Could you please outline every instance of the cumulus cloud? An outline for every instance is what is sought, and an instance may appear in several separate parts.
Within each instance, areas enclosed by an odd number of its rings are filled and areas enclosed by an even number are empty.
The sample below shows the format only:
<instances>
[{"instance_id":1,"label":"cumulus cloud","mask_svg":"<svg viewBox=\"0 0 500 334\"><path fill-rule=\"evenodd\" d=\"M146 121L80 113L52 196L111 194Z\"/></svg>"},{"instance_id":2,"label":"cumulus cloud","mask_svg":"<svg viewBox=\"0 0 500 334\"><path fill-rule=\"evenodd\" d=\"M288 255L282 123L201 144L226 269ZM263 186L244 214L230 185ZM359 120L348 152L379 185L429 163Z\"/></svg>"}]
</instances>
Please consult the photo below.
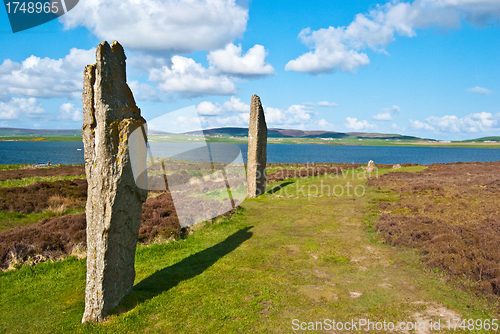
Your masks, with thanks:
<instances>
[{"instance_id":1,"label":"cumulus cloud","mask_svg":"<svg viewBox=\"0 0 500 334\"><path fill-rule=\"evenodd\" d=\"M221 72L244 77L248 76L255 77L260 77L272 75L274 74L274 68L269 64L265 60L267 53L265 49L262 45L256 45L248 50L246 54L242 55L242 50L241 43L237 46L231 43L223 49L210 52L207 57L211 66L214 67Z\"/></svg>"},{"instance_id":2,"label":"cumulus cloud","mask_svg":"<svg viewBox=\"0 0 500 334\"><path fill-rule=\"evenodd\" d=\"M133 54L127 57L127 69L129 66L142 72L147 73L153 68L161 68L165 66L170 66L172 65L170 57L161 57L144 54L141 53L137 54Z\"/></svg>"},{"instance_id":3,"label":"cumulus cloud","mask_svg":"<svg viewBox=\"0 0 500 334\"><path fill-rule=\"evenodd\" d=\"M204 101L198 104L196 108L204 126L247 126L248 122L250 106L238 98L232 96L230 100L223 103L213 103L209 101ZM332 124L323 119L316 121L315 118L319 113L311 107L301 104L299 105L292 105L286 109L276 108L264 106L264 112L268 126L297 126L302 127L306 125L324 128L333 128Z\"/></svg>"},{"instance_id":4,"label":"cumulus cloud","mask_svg":"<svg viewBox=\"0 0 500 334\"><path fill-rule=\"evenodd\" d=\"M383 121L391 121L392 119L392 117L390 113L388 112L383 112L385 113L380 113L376 115L373 116L373 119Z\"/></svg>"},{"instance_id":5,"label":"cumulus cloud","mask_svg":"<svg viewBox=\"0 0 500 334\"><path fill-rule=\"evenodd\" d=\"M387 108L383 108L383 110L387 113L399 114L401 110L402 109L398 106L396 105L392 105L394 106Z\"/></svg>"},{"instance_id":6,"label":"cumulus cloud","mask_svg":"<svg viewBox=\"0 0 500 334\"><path fill-rule=\"evenodd\" d=\"M239 113L239 114L226 117L201 117L201 121L203 128L224 127L230 126L234 126L247 127L249 122L249 113Z\"/></svg>"},{"instance_id":7,"label":"cumulus cloud","mask_svg":"<svg viewBox=\"0 0 500 334\"><path fill-rule=\"evenodd\" d=\"M213 50L221 48L235 39L241 37L246 29L248 17L248 8L238 5L235 0L212 0L208 1L197 0L83 0L72 10L59 18L66 29L81 26L85 27L101 40L118 40L125 48L155 52L164 51L175 53L190 53L196 50Z\"/></svg>"},{"instance_id":8,"label":"cumulus cloud","mask_svg":"<svg viewBox=\"0 0 500 334\"><path fill-rule=\"evenodd\" d=\"M81 121L83 118L83 113L81 109L75 107L74 104L70 103L65 103L60 106L59 110L61 119L75 121Z\"/></svg>"},{"instance_id":9,"label":"cumulus cloud","mask_svg":"<svg viewBox=\"0 0 500 334\"><path fill-rule=\"evenodd\" d=\"M231 95L236 93L236 87L232 80L228 76L215 73L212 70L204 68L201 64L195 62L193 59L175 55L172 59L172 63L171 67L164 66L159 69L151 69L149 73L149 80L158 84L158 88L163 92L167 94L178 94L184 97L193 97L207 95Z\"/></svg>"},{"instance_id":10,"label":"cumulus cloud","mask_svg":"<svg viewBox=\"0 0 500 334\"><path fill-rule=\"evenodd\" d=\"M488 24L498 24L500 19L500 2L495 0L416 0L411 3L395 1L380 5L366 14L358 14L348 26L322 28L315 31L305 27L299 34L299 38L303 44L307 45L311 50L286 64L285 69L300 72L306 72L311 74L332 73L337 70L355 73L357 68L367 66L370 62L367 54L362 51L368 48L376 52L386 53L385 49L389 43L395 40L396 35L407 37L416 37L416 30L433 26L438 26L446 28L459 28L462 19L477 26L484 26Z\"/></svg>"},{"instance_id":11,"label":"cumulus cloud","mask_svg":"<svg viewBox=\"0 0 500 334\"><path fill-rule=\"evenodd\" d=\"M334 126L333 125L324 119L322 119L318 121L318 126L321 128L326 129L330 129Z\"/></svg>"},{"instance_id":12,"label":"cumulus cloud","mask_svg":"<svg viewBox=\"0 0 500 334\"><path fill-rule=\"evenodd\" d=\"M467 90L474 93L477 93L483 95L489 95L493 92L492 91L486 88L481 87L477 86L476 87L470 88Z\"/></svg>"},{"instance_id":13,"label":"cumulus cloud","mask_svg":"<svg viewBox=\"0 0 500 334\"><path fill-rule=\"evenodd\" d=\"M265 109L265 113L266 123L271 124L280 124L278 125L286 124L287 118L283 110L282 110L278 108L266 107Z\"/></svg>"},{"instance_id":14,"label":"cumulus cloud","mask_svg":"<svg viewBox=\"0 0 500 334\"><path fill-rule=\"evenodd\" d=\"M203 118L207 124L221 126L238 126L248 124L250 106L246 104L238 98L233 97L229 100L222 104L205 101L201 102L196 108L198 113L202 116L208 116ZM303 105L293 105L285 109L283 109L264 106L264 110L267 124L277 126L286 126L312 124L314 121L313 117L318 114L316 110ZM227 117L210 117L213 116L222 116L227 114Z\"/></svg>"},{"instance_id":15,"label":"cumulus cloud","mask_svg":"<svg viewBox=\"0 0 500 334\"><path fill-rule=\"evenodd\" d=\"M339 105L335 103L331 103L327 101L320 101L316 103L317 106L324 107L338 107Z\"/></svg>"},{"instance_id":16,"label":"cumulus cloud","mask_svg":"<svg viewBox=\"0 0 500 334\"><path fill-rule=\"evenodd\" d=\"M413 129L422 129L440 132L471 133L469 132L485 132L500 128L500 112L494 115L486 112L479 113L474 113L464 117L460 118L454 115L447 115L440 117L433 116L426 118L425 122L409 120Z\"/></svg>"},{"instance_id":17,"label":"cumulus cloud","mask_svg":"<svg viewBox=\"0 0 500 334\"><path fill-rule=\"evenodd\" d=\"M12 98L8 103L0 102L0 119L5 119L9 120L18 119L22 116L33 118L37 117L46 112L45 111L35 98Z\"/></svg>"},{"instance_id":18,"label":"cumulus cloud","mask_svg":"<svg viewBox=\"0 0 500 334\"><path fill-rule=\"evenodd\" d=\"M333 73L337 68L344 72L355 72L356 68L368 65L369 61L368 56L364 53L349 49L347 45L343 44L343 28L336 28L330 27L327 29L322 29L312 32L310 28L303 29L299 35L300 40L314 50L300 56L296 59L288 62L285 67L285 70L291 70L297 72L304 72L312 74L329 73Z\"/></svg>"},{"instance_id":19,"label":"cumulus cloud","mask_svg":"<svg viewBox=\"0 0 500 334\"><path fill-rule=\"evenodd\" d=\"M136 80L128 81L128 85L132 92L134 96L135 100L142 101L149 101L156 102L160 101L156 88L146 83L141 83Z\"/></svg>"},{"instance_id":20,"label":"cumulus cloud","mask_svg":"<svg viewBox=\"0 0 500 334\"><path fill-rule=\"evenodd\" d=\"M359 122L357 118L347 117L346 119L347 123L343 125L348 129L357 130L365 130L373 128L377 127L376 126L376 125L368 123L368 121L364 120L360 121Z\"/></svg>"},{"instance_id":21,"label":"cumulus cloud","mask_svg":"<svg viewBox=\"0 0 500 334\"><path fill-rule=\"evenodd\" d=\"M409 120L411 128L419 130L420 129L428 130L432 131L436 129L435 128L426 123L422 122L418 120L413 120L411 119Z\"/></svg>"},{"instance_id":22,"label":"cumulus cloud","mask_svg":"<svg viewBox=\"0 0 500 334\"><path fill-rule=\"evenodd\" d=\"M50 98L58 97L75 98L81 98L83 74L83 68L88 64L95 63L95 48L90 50L84 50L73 48L68 55L61 59L41 58L33 55L19 63L6 58L0 66L0 91L4 92L3 94L15 95L25 97Z\"/></svg>"},{"instance_id":23,"label":"cumulus cloud","mask_svg":"<svg viewBox=\"0 0 500 334\"><path fill-rule=\"evenodd\" d=\"M240 99L232 96L229 101L223 102L222 106L218 103L213 103L209 101L204 101L199 104L196 108L197 111L200 115L209 116L221 115L231 113L249 113L250 106L246 104Z\"/></svg>"},{"instance_id":24,"label":"cumulus cloud","mask_svg":"<svg viewBox=\"0 0 500 334\"><path fill-rule=\"evenodd\" d=\"M399 106L395 105L394 105L391 107L381 109L385 112L372 116L373 119L383 121L389 121L393 120L391 114L399 114L399 113L401 109Z\"/></svg>"},{"instance_id":25,"label":"cumulus cloud","mask_svg":"<svg viewBox=\"0 0 500 334\"><path fill-rule=\"evenodd\" d=\"M318 112L312 108L302 105L293 105L284 110L279 108L265 107L266 123L275 125L276 126L284 126L299 125L312 124L314 116L318 115Z\"/></svg>"},{"instance_id":26,"label":"cumulus cloud","mask_svg":"<svg viewBox=\"0 0 500 334\"><path fill-rule=\"evenodd\" d=\"M240 99L233 96L231 96L230 101L226 101L223 105L223 108L228 111L231 112L245 112L249 113L250 107L250 105L246 104Z\"/></svg>"},{"instance_id":27,"label":"cumulus cloud","mask_svg":"<svg viewBox=\"0 0 500 334\"><path fill-rule=\"evenodd\" d=\"M207 101L203 101L198 105L196 109L199 114L202 115L211 116L216 115L220 115L224 112L223 111L219 104L214 104L211 102Z\"/></svg>"}]
</instances>

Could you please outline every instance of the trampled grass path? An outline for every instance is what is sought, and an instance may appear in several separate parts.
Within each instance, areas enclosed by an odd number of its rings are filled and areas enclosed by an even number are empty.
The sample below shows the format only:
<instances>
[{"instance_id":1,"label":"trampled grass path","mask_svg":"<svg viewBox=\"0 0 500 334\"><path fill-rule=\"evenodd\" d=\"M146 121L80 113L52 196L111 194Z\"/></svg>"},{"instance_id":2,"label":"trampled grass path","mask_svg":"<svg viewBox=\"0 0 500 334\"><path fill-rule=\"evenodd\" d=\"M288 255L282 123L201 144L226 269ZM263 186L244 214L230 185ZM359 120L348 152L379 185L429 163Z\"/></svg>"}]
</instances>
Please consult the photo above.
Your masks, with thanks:
<instances>
[{"instance_id":1,"label":"trampled grass path","mask_svg":"<svg viewBox=\"0 0 500 334\"><path fill-rule=\"evenodd\" d=\"M442 273L427 272L419 262L417 251L392 248L379 242L372 226L378 215L376 202L382 200L395 200L391 194L364 187L365 180L347 175L338 178L320 177L281 183L284 187L271 194L243 202L241 210L230 219L207 225L184 240L165 244L138 248L136 260L137 276L134 291L103 324L80 324L84 306L85 260L70 259L55 263L48 263L0 274L0 332L5 333L287 333L293 333L297 323L324 322L325 318L344 322L361 319L399 323L442 319L442 325L449 317L484 318L493 317L486 302L455 288ZM308 186L313 195L317 187L323 186L324 194L336 186L337 195L344 189L344 196L307 196ZM347 186L352 194L356 185L358 195L364 189L363 197L347 196ZM310 333L329 333L333 331L319 329Z\"/></svg>"}]
</instances>

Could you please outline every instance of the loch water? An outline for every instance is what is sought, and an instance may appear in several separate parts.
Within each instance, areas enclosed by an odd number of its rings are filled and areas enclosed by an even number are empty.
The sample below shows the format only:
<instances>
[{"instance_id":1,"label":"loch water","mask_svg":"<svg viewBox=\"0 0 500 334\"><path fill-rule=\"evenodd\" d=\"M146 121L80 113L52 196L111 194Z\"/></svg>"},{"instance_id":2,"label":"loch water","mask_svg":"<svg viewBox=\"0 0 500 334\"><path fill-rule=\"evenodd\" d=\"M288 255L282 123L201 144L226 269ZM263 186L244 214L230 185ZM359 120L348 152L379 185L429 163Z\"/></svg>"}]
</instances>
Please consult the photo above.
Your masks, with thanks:
<instances>
[{"instance_id":1,"label":"loch water","mask_svg":"<svg viewBox=\"0 0 500 334\"><path fill-rule=\"evenodd\" d=\"M486 148L429 147L368 146L351 146L308 144L268 144L267 149L268 162L275 163L309 163L313 162L338 163L342 162L351 163L366 163L370 160L383 164L391 164L416 163L426 165L437 163L464 162L479 162L500 161L500 149ZM80 164L84 162L83 142L42 142L2 141L0 145L0 164L26 164L45 163L49 161L53 164ZM183 156L189 158L189 144L169 143L168 148L173 152L184 152ZM244 161L246 162L247 144L231 144L237 146L241 150Z\"/></svg>"}]
</instances>

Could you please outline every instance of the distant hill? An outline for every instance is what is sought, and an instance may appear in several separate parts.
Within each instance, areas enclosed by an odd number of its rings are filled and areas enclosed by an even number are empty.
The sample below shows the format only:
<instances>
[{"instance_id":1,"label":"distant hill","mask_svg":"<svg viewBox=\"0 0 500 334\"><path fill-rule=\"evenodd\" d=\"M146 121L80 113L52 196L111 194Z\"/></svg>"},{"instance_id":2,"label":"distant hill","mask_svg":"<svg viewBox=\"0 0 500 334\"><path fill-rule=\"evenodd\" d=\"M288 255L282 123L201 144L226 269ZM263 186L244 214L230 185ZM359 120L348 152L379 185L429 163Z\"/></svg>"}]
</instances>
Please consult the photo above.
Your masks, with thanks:
<instances>
[{"instance_id":1,"label":"distant hill","mask_svg":"<svg viewBox=\"0 0 500 334\"><path fill-rule=\"evenodd\" d=\"M170 132L160 131L156 130L152 130L148 128L148 134L163 134L167 135L168 134L173 134Z\"/></svg>"},{"instance_id":2,"label":"distant hill","mask_svg":"<svg viewBox=\"0 0 500 334\"><path fill-rule=\"evenodd\" d=\"M397 134L388 134L372 133L354 132L346 133L327 131L316 130L314 131L307 131L292 129L282 129L270 128L268 131L268 137L273 138L341 138L352 137L359 138L382 139L418 140L421 140L422 138L410 136L406 136ZM233 137L244 137L248 136L248 128L226 127L228 128L216 128L203 130L204 135L212 136ZM201 131L185 132L190 135L201 134Z\"/></svg>"},{"instance_id":3,"label":"distant hill","mask_svg":"<svg viewBox=\"0 0 500 334\"><path fill-rule=\"evenodd\" d=\"M31 129L9 128L0 128L0 136L81 136L81 129L75 130L64 130L54 129L56 130L48 129Z\"/></svg>"},{"instance_id":4,"label":"distant hill","mask_svg":"<svg viewBox=\"0 0 500 334\"><path fill-rule=\"evenodd\" d=\"M489 136L487 137L483 137L475 139L461 141L464 142L476 142L493 141L500 142L500 136Z\"/></svg>"},{"instance_id":5,"label":"distant hill","mask_svg":"<svg viewBox=\"0 0 500 334\"><path fill-rule=\"evenodd\" d=\"M308 131L293 129L288 129L268 128L268 138L342 138L377 139L408 140L422 140L422 138L410 136L395 134L367 133L363 132L350 132L346 133L320 130ZM81 130L63 130L41 129L0 128L0 136L5 137L45 137L56 136L61 137L72 136L81 136ZM248 128L232 127L207 129L202 131L195 131L183 133L190 135L202 135L228 137L248 137ZM500 141L500 137L482 137L474 141L483 141L487 140L496 141ZM172 134L167 132L152 130L147 131L151 134ZM426 140L434 140L432 139L423 139Z\"/></svg>"}]
</instances>

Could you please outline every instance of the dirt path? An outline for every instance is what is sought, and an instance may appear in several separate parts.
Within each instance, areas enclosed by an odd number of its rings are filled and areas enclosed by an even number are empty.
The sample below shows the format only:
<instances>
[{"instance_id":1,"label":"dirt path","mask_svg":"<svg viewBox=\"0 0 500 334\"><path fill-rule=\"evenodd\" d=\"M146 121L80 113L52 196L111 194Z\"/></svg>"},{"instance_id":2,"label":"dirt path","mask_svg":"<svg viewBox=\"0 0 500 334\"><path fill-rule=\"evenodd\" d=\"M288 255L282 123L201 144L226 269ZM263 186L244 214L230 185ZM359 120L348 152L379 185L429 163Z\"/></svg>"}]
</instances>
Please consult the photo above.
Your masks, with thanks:
<instances>
[{"instance_id":1,"label":"dirt path","mask_svg":"<svg viewBox=\"0 0 500 334\"><path fill-rule=\"evenodd\" d=\"M269 302L279 319L280 325L293 329L301 324L306 327L312 322L334 319L338 321L360 323L361 319L375 323L391 322L398 326L403 322L414 329L413 333L431 333L430 325L439 320L441 330L446 329L448 319L454 327L454 319L473 316L471 306L474 302L471 296L453 289L442 276L424 271L423 266L419 265L416 252L412 250L403 250L387 246L376 239L375 234L368 231L365 222L370 219L373 199L385 195L364 186L363 180L341 178L333 180L323 177L312 180L301 180L284 188L272 196L243 203L251 216L247 218L254 223L254 237L248 241L250 254L255 254L250 249L264 253L259 268L247 268L259 271L258 275L269 275L269 281L282 283L282 288L277 290L282 299L279 303ZM326 196L321 197L307 196L308 188L315 194L315 185L323 188L326 195L326 186L335 187L338 195L344 188L344 197ZM356 188L358 194L365 192L364 196L347 196L348 181L351 186L351 195ZM320 332L330 332L327 324ZM298 304L302 307L285 307Z\"/></svg>"}]
</instances>

